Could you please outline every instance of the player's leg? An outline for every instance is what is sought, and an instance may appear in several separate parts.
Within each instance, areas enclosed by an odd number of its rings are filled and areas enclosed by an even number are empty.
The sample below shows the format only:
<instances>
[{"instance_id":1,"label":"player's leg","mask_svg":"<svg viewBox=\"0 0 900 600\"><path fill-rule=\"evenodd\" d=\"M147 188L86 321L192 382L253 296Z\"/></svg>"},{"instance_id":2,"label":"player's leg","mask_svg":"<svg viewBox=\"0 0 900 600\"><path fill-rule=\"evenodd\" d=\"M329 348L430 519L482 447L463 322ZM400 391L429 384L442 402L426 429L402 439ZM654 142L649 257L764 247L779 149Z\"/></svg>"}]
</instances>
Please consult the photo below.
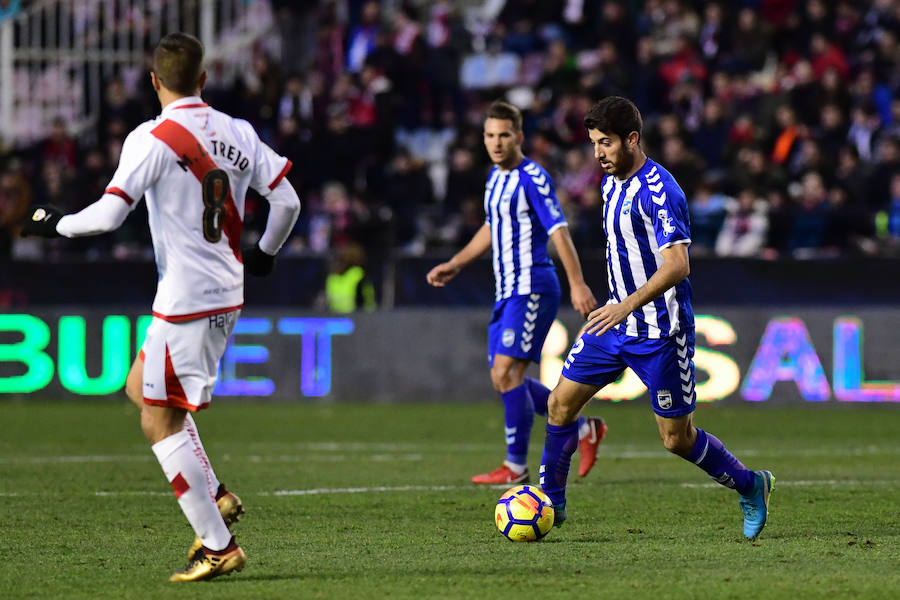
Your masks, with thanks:
<instances>
[{"instance_id":1,"label":"player's leg","mask_svg":"<svg viewBox=\"0 0 900 600\"><path fill-rule=\"evenodd\" d=\"M549 390L537 381L524 376L530 362L539 362L544 341L560 306L560 293L533 293L525 295L514 296L498 302L495 306L489 329L489 355L492 383L501 396L504 406L507 455L503 465L494 471L473 477L472 482L484 484L519 483L528 481L527 460L531 429L535 412L546 416Z\"/></svg>"},{"instance_id":2,"label":"player's leg","mask_svg":"<svg viewBox=\"0 0 900 600\"><path fill-rule=\"evenodd\" d=\"M498 354L494 358L490 373L492 383L496 391L500 393L504 408L505 428L505 440L507 447L507 455L502 466L493 472L473 477L473 483L523 483L528 481L527 459L529 440L534 418L534 407L528 388L524 383L524 375L530 363L527 359Z\"/></svg>"},{"instance_id":3,"label":"player's leg","mask_svg":"<svg viewBox=\"0 0 900 600\"><path fill-rule=\"evenodd\" d=\"M127 376L125 388L126 394L130 401L137 407L139 411L142 411L144 405L143 398L143 372L144 360L142 351L134 361Z\"/></svg>"},{"instance_id":4,"label":"player's leg","mask_svg":"<svg viewBox=\"0 0 900 600\"><path fill-rule=\"evenodd\" d=\"M236 543L224 521L210 488L209 461L197 452L198 437L193 440L191 430L185 427L185 416L188 410L196 411L209 405L216 372L216 364L223 351L231 328L216 327L204 320L173 324L154 319L148 331L144 346L144 407L142 411L142 427L162 468L174 491L180 507L201 540L201 549L195 554L185 570L174 574L169 581L195 581L241 569L245 561L244 553Z\"/></svg>"},{"instance_id":5,"label":"player's leg","mask_svg":"<svg viewBox=\"0 0 900 600\"><path fill-rule=\"evenodd\" d=\"M774 486L775 477L768 470L754 471L750 470L733 455L716 436L702 429L696 428L692 423L692 415L688 414L680 417L666 418L657 414L656 417L660 435L667 450L695 464L709 475L713 480L722 485L736 490L740 496L739 503L744 514L744 535L749 539L755 539L762 530L767 520L769 495Z\"/></svg>"},{"instance_id":6,"label":"player's leg","mask_svg":"<svg viewBox=\"0 0 900 600\"><path fill-rule=\"evenodd\" d=\"M608 428L604 420L600 417L586 417L581 414L578 418L578 449L580 456L578 473L580 477L584 477L589 473L596 461L599 447L606 434ZM548 403L551 390L538 381L529 377L525 377L525 384L532 399L535 413L546 418L548 410Z\"/></svg>"},{"instance_id":7,"label":"player's leg","mask_svg":"<svg viewBox=\"0 0 900 600\"><path fill-rule=\"evenodd\" d=\"M228 546L232 537L209 491L206 465L196 454L190 435L184 428L186 409L178 407L146 405L142 411L141 426L173 490L183 512L205 546L213 550L222 550Z\"/></svg>"},{"instance_id":8,"label":"player's leg","mask_svg":"<svg viewBox=\"0 0 900 600\"><path fill-rule=\"evenodd\" d=\"M750 538L756 537L765 525L768 498L774 479L768 471L755 472L750 470L729 451L720 440L710 433L694 426L692 416L696 404L695 371L692 359L694 351L692 334L682 333L667 339L636 341L632 343L634 352L629 354L628 363L648 386L660 436L667 450L693 463L706 472L717 483L736 490L742 496L741 505L745 505L744 498L759 498L751 502L750 516L745 509L745 535Z\"/></svg>"},{"instance_id":9,"label":"player's leg","mask_svg":"<svg viewBox=\"0 0 900 600\"><path fill-rule=\"evenodd\" d=\"M559 525L566 520L566 484L572 456L578 445L578 417L581 410L601 388L617 379L625 367L619 355L620 342L615 332L608 332L601 336L583 333L578 337L566 358L558 384L551 394L548 405L548 421L540 475L542 488L552 501L556 512L555 524Z\"/></svg>"},{"instance_id":10,"label":"player's leg","mask_svg":"<svg viewBox=\"0 0 900 600\"><path fill-rule=\"evenodd\" d=\"M540 470L540 482L542 489L552 501L556 513L554 524L560 526L566 519L566 486L572 456L578 446L578 416L581 410L591 399L602 386L576 382L561 376L549 399L545 442Z\"/></svg>"},{"instance_id":11,"label":"player's leg","mask_svg":"<svg viewBox=\"0 0 900 600\"><path fill-rule=\"evenodd\" d=\"M214 497L219 507L220 512L227 525L234 523L244 511L240 498L228 490L217 478L202 443L193 418L190 412L186 412L184 419L184 428L189 434L196 453L205 464L210 494ZM142 351L135 360L132 365L126 380L126 396L142 411L144 406L143 385L144 355ZM198 537L189 553L189 560L199 548L201 544Z\"/></svg>"}]
</instances>

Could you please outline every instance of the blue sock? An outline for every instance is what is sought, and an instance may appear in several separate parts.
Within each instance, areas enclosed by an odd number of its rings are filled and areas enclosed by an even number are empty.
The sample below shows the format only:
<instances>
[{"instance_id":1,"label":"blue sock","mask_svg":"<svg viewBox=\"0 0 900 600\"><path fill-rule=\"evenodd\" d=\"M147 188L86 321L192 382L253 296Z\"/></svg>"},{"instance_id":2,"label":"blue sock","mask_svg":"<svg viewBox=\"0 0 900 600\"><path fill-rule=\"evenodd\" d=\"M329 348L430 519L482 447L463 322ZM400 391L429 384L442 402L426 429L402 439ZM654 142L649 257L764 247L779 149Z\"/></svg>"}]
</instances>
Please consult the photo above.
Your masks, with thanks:
<instances>
[{"instance_id":1,"label":"blue sock","mask_svg":"<svg viewBox=\"0 0 900 600\"><path fill-rule=\"evenodd\" d=\"M548 423L546 427L546 437L540 472L540 481L542 489L549 497L554 505L564 504L566 500L566 484L572 456L578 444L578 426L577 421L563 426L555 426Z\"/></svg>"},{"instance_id":2,"label":"blue sock","mask_svg":"<svg viewBox=\"0 0 900 600\"><path fill-rule=\"evenodd\" d=\"M537 380L526 376L525 383L529 390L533 403L535 413L542 416L546 417L548 413L548 401L551 391Z\"/></svg>"},{"instance_id":3,"label":"blue sock","mask_svg":"<svg viewBox=\"0 0 900 600\"><path fill-rule=\"evenodd\" d=\"M521 465L527 464L527 459L529 440L534 417L534 410L528 387L525 383L519 386L501 394L504 403L506 428L505 432L508 449L507 461L513 463Z\"/></svg>"},{"instance_id":4,"label":"blue sock","mask_svg":"<svg viewBox=\"0 0 900 600\"><path fill-rule=\"evenodd\" d=\"M755 483L755 473L747 468L733 455L727 450L719 439L703 430L698 428L695 445L685 459L694 463L706 472L714 480L724 486L735 489L740 495L746 495L751 492Z\"/></svg>"},{"instance_id":5,"label":"blue sock","mask_svg":"<svg viewBox=\"0 0 900 600\"><path fill-rule=\"evenodd\" d=\"M528 387L534 406L534 412L539 415L546 417L548 413L548 401L551 390L538 381L532 378L525 378L525 383ZM585 421L585 417L579 416L577 422L579 429Z\"/></svg>"}]
</instances>

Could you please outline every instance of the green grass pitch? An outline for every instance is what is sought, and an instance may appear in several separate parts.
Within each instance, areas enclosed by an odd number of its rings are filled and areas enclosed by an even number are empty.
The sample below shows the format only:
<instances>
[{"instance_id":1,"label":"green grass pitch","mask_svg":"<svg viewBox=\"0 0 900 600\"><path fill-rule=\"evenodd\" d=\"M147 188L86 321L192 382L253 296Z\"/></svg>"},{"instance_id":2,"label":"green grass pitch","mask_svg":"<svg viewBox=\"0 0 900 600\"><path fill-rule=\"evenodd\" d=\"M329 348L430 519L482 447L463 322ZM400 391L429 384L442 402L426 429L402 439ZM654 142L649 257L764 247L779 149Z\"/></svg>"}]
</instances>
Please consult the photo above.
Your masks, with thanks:
<instances>
[{"instance_id":1,"label":"green grass pitch","mask_svg":"<svg viewBox=\"0 0 900 600\"><path fill-rule=\"evenodd\" d=\"M196 419L218 476L243 498L247 513L234 529L249 558L244 572L199 584L168 584L169 573L184 566L193 535L138 428L137 410L125 402L98 403L73 397L52 401L0 402L0 598L170 599L175 598L498 598L666 598L900 598L900 406L699 407L695 421L722 439L750 467L771 469L777 477L768 526L755 544L743 540L736 493L713 484L699 469L664 452L647 405L592 405L587 412L604 416L611 427L597 466L587 478L570 484L568 522L536 544L510 543L493 528L493 506L503 490L468 485L470 475L497 466L504 454L502 410L499 404L315 405L219 403ZM530 464L535 484L544 425L535 423Z\"/></svg>"}]
</instances>

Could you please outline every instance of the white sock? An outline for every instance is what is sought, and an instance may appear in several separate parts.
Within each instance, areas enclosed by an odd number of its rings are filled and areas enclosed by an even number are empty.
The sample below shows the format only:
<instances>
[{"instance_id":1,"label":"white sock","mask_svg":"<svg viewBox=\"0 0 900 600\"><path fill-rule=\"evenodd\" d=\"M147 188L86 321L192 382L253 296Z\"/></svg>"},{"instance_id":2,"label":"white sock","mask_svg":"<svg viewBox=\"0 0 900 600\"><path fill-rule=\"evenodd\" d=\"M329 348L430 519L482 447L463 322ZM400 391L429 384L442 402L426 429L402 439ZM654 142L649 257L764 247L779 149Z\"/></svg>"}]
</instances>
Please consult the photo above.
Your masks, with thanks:
<instances>
[{"instance_id":1,"label":"white sock","mask_svg":"<svg viewBox=\"0 0 900 600\"><path fill-rule=\"evenodd\" d=\"M194 447L194 451L203 463L205 468L210 495L215 499L220 483L215 474L201 441L194 421L190 413L185 415L184 430L188 432Z\"/></svg>"},{"instance_id":2,"label":"white sock","mask_svg":"<svg viewBox=\"0 0 900 600\"><path fill-rule=\"evenodd\" d=\"M508 461L504 461L504 465L508 467L514 474L520 475L524 473L527 469L527 465L522 465L518 464Z\"/></svg>"},{"instance_id":3,"label":"white sock","mask_svg":"<svg viewBox=\"0 0 900 600\"><path fill-rule=\"evenodd\" d=\"M231 535L222 518L215 502L209 493L206 471L202 460L198 457L189 433L185 429L152 445L152 449L174 491L180 507L204 546L212 550L222 550L230 543Z\"/></svg>"},{"instance_id":4,"label":"white sock","mask_svg":"<svg viewBox=\"0 0 900 600\"><path fill-rule=\"evenodd\" d=\"M590 431L590 425L588 419L585 419L583 423L579 426L578 433L578 437L579 441L589 435Z\"/></svg>"}]
</instances>

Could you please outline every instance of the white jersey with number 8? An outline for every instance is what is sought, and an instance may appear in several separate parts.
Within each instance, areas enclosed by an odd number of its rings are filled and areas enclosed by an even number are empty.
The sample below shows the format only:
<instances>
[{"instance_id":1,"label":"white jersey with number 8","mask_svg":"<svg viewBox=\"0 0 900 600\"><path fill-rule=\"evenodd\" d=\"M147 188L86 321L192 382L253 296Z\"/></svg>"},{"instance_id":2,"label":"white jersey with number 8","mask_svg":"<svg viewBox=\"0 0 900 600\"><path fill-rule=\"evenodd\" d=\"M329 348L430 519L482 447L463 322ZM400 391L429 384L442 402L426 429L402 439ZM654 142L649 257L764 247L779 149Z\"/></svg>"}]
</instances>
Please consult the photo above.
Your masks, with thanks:
<instances>
[{"instance_id":1,"label":"white jersey with number 8","mask_svg":"<svg viewBox=\"0 0 900 600\"><path fill-rule=\"evenodd\" d=\"M146 197L150 228L159 277L158 289L153 305L154 316L170 321L183 321L239 309L243 303L243 272L240 243L247 190L251 187L265 197L277 186L291 168L291 162L263 144L249 122L233 118L208 106L198 97L187 97L168 104L157 119L143 123L130 133L124 143L118 167L105 193L117 196L133 208L142 195Z\"/></svg>"}]
</instances>

